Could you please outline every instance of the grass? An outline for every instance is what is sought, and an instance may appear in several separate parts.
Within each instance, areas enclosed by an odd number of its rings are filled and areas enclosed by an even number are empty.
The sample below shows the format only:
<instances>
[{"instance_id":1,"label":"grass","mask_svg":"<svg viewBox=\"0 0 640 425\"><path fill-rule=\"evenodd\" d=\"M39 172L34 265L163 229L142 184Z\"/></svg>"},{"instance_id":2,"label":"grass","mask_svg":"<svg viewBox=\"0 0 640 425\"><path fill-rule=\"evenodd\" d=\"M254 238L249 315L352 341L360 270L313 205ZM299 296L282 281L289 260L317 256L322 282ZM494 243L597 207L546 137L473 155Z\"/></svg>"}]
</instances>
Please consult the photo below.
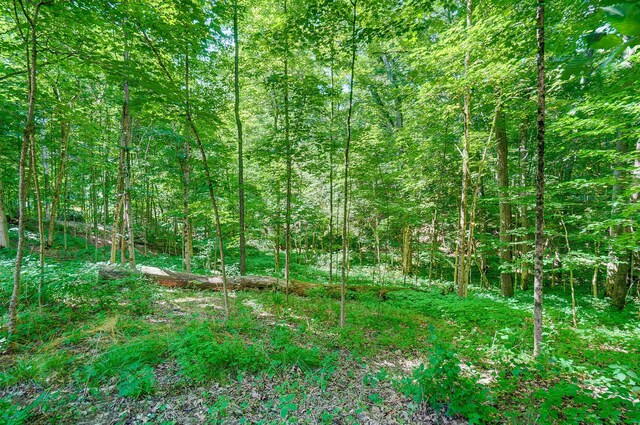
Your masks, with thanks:
<instances>
[{"instance_id":1,"label":"grass","mask_svg":"<svg viewBox=\"0 0 640 425\"><path fill-rule=\"evenodd\" d=\"M269 292L241 292L232 296L232 320L223 322L221 294L162 288L140 279L98 282L93 251L84 252L84 243L68 238L77 255L51 256L47 263L42 306L38 306L35 291L39 274L34 257L26 257L16 350L0 358L0 423L74 423L81 418L101 422L133 420L141 415L156 423L182 422L177 406L208 423L245 420L251 423L317 423L377 421L413 422L435 409L442 415L462 415L474 423L639 423L640 320L635 302L622 312L611 309L606 301L578 294L578 328L572 328L569 295L557 287L545 290L545 356L535 361L532 357L532 293L520 291L512 300L503 300L497 292L473 290L466 300L422 282L422 291L398 288L381 298L371 293L351 293L347 303L347 327L338 327L339 304L324 292L304 298ZM9 299L13 251L0 251L0 297ZM328 276L323 266L296 264L292 275L304 281L325 282ZM255 274L274 274L271 255L252 250L248 270ZM179 266L179 258L140 257L139 263ZM353 269L359 284L365 284L368 271ZM0 312L6 319L6 304Z\"/></svg>"}]
</instances>

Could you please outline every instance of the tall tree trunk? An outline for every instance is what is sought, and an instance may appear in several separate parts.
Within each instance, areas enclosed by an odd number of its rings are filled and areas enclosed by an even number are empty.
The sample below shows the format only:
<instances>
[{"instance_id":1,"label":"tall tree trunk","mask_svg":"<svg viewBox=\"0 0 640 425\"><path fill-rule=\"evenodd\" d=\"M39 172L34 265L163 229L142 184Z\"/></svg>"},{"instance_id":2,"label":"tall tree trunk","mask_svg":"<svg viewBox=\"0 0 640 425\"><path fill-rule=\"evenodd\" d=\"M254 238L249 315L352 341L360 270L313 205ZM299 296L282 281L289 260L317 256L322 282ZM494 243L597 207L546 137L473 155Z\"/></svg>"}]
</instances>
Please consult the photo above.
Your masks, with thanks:
<instances>
[{"instance_id":1,"label":"tall tree trunk","mask_svg":"<svg viewBox=\"0 0 640 425\"><path fill-rule=\"evenodd\" d=\"M8 336L10 341L16 331L18 302L20 287L20 279L25 240L24 232L26 216L25 205L28 189L28 175L26 169L30 146L35 143L35 106L37 91L37 28L38 17L42 2L37 4L31 17L20 1L22 13L29 24L29 31L27 35L21 30L19 30L25 45L26 63L28 78L28 110L23 133L19 165L18 210L18 239L12 291L9 306ZM19 22L16 0L14 0L15 21Z\"/></svg>"},{"instance_id":2,"label":"tall tree trunk","mask_svg":"<svg viewBox=\"0 0 640 425\"><path fill-rule=\"evenodd\" d=\"M638 190L631 195L631 202L640 202L640 139L638 139L636 143L636 151L634 163L634 167L632 173L634 184Z\"/></svg>"},{"instance_id":3,"label":"tall tree trunk","mask_svg":"<svg viewBox=\"0 0 640 425\"><path fill-rule=\"evenodd\" d=\"M219 211L215 195L213 181L207 159L206 153L198 131L192 118L189 99L189 85L187 80L185 85L186 89L185 98L185 114L187 123L192 132L201 155L206 178L209 195L213 210L217 236L218 240L218 248L220 259L223 288L224 319L228 320L230 316L230 311L228 291L223 235L222 230ZM163 64L159 55L156 55L158 62L171 80L171 76L167 71ZM147 42L151 43L147 38Z\"/></svg>"},{"instance_id":4,"label":"tall tree trunk","mask_svg":"<svg viewBox=\"0 0 640 425\"><path fill-rule=\"evenodd\" d=\"M112 240L110 256L110 263L114 264L116 261L117 250L118 250L120 243L120 238L122 238L121 230L121 225L122 207L124 202L124 198L122 195L122 187L121 183L122 179L119 179L117 192L119 198L116 204L114 211L114 223L112 229Z\"/></svg>"},{"instance_id":5,"label":"tall tree trunk","mask_svg":"<svg viewBox=\"0 0 640 425\"><path fill-rule=\"evenodd\" d=\"M569 267L569 279L571 294L572 317L572 321L574 328L577 327L576 302L575 295L574 280L573 271L573 267L571 264ZM568 231L564 220L560 220L564 230L565 241L567 250L567 254L570 254L571 250L569 240Z\"/></svg>"},{"instance_id":6,"label":"tall tree trunk","mask_svg":"<svg viewBox=\"0 0 640 425\"><path fill-rule=\"evenodd\" d=\"M47 246L53 246L53 238L58 210L58 205L60 202L60 190L62 186L62 182L67 161L67 148L69 137L69 131L70 127L68 122L62 122L60 125L60 131L62 135L61 139L62 145L60 148L60 167L56 176L56 181L53 190L53 198L51 202L51 216L49 219L49 231L47 241Z\"/></svg>"},{"instance_id":7,"label":"tall tree trunk","mask_svg":"<svg viewBox=\"0 0 640 425\"><path fill-rule=\"evenodd\" d=\"M486 163L488 144L484 148L478 167L478 173L472 194L470 214L468 225L468 232L467 239L465 244L467 249L463 263L464 267L463 271L464 273L466 282L468 283L470 278L471 265L476 245L474 238L476 224L477 206L478 199L481 195L482 180L484 173L484 167ZM482 276L484 276L484 270L479 266ZM493 132L493 126L490 135L490 139Z\"/></svg>"},{"instance_id":8,"label":"tall tree trunk","mask_svg":"<svg viewBox=\"0 0 640 425\"><path fill-rule=\"evenodd\" d=\"M183 229L184 259L185 268L188 274L191 270L191 237L189 215L189 198L190 148L189 135L185 139L185 157L183 163ZM188 96L189 90L189 55L187 51L185 55L185 72L186 102L189 102Z\"/></svg>"},{"instance_id":9,"label":"tall tree trunk","mask_svg":"<svg viewBox=\"0 0 640 425\"><path fill-rule=\"evenodd\" d=\"M402 253L403 259L402 263L403 275L405 276L409 275L412 271L412 256L413 256L411 243L412 229L408 226L403 227L403 234Z\"/></svg>"},{"instance_id":10,"label":"tall tree trunk","mask_svg":"<svg viewBox=\"0 0 640 425\"><path fill-rule=\"evenodd\" d=\"M537 126L537 156L536 189L536 221L535 244L534 275L534 357L538 357L541 353L543 317L543 276L544 236L544 197L545 175L545 118L546 108L545 99L546 95L545 76L545 60L544 11L544 0L539 0L537 10L537 93L538 97Z\"/></svg>"},{"instance_id":11,"label":"tall tree trunk","mask_svg":"<svg viewBox=\"0 0 640 425\"><path fill-rule=\"evenodd\" d=\"M128 80L124 81L124 100L122 112L122 148L124 152L124 166L123 170L124 190L124 225L127 236L126 240L129 254L129 267L135 268L135 257L132 208L130 173L131 168L130 153L132 137L132 122L130 113L129 90ZM124 58L126 64L129 60L129 51L125 45L125 51Z\"/></svg>"},{"instance_id":12,"label":"tall tree trunk","mask_svg":"<svg viewBox=\"0 0 640 425\"><path fill-rule=\"evenodd\" d=\"M225 262L224 246L223 235L220 221L220 217L214 190L213 182L205 151L197 130L191 116L189 103L187 106L187 110L186 112L187 122L192 131L202 157L203 165L205 172L210 199L213 209L216 228L216 232L218 240L218 248L220 256L221 270L223 285L223 291L224 313L225 320L228 320L230 315L230 310L228 298L227 283L227 278Z\"/></svg>"},{"instance_id":13,"label":"tall tree trunk","mask_svg":"<svg viewBox=\"0 0 640 425\"><path fill-rule=\"evenodd\" d=\"M38 304L42 305L42 289L44 281L44 269L45 247L44 220L42 205L42 199L38 177L37 158L35 142L35 138L33 138L31 142L30 151L30 161L33 181L34 183L34 191L36 199L36 208L38 229L39 241L39 274L37 294L38 294Z\"/></svg>"},{"instance_id":14,"label":"tall tree trunk","mask_svg":"<svg viewBox=\"0 0 640 425\"><path fill-rule=\"evenodd\" d=\"M191 238L189 214L189 167L190 149L189 138L186 136L185 143L185 157L183 165L183 233L183 239L184 265L187 273L191 273Z\"/></svg>"},{"instance_id":15,"label":"tall tree trunk","mask_svg":"<svg viewBox=\"0 0 640 425\"><path fill-rule=\"evenodd\" d=\"M629 254L627 250L616 247L617 239L622 235L630 231L629 226L621 224L613 224L610 229L610 234L611 246L609 250L609 260L607 264L607 272L606 289L607 293L611 298L612 305L620 310L624 309L628 290ZM619 205L624 202L622 195L624 166L623 160L619 159L614 170L614 184L612 190L612 215L616 218L620 211ZM616 150L619 156L623 156L627 153L628 149L627 143L622 140L622 136L619 133L616 143Z\"/></svg>"},{"instance_id":16,"label":"tall tree trunk","mask_svg":"<svg viewBox=\"0 0 640 425\"><path fill-rule=\"evenodd\" d=\"M54 191L51 205L49 225L48 233L47 246L53 246L53 241L57 216L57 206L58 208L61 189L65 171L67 157L68 141L70 133L70 123L63 118L60 124L61 136L60 164L57 173L54 187ZM60 98L57 88L56 90L56 94L59 100Z\"/></svg>"},{"instance_id":17,"label":"tall tree trunk","mask_svg":"<svg viewBox=\"0 0 640 425\"><path fill-rule=\"evenodd\" d=\"M276 217L276 227L274 245L274 267L277 274L280 269L280 259L281 237L281 188L279 179L277 184L276 199L276 205L277 210Z\"/></svg>"},{"instance_id":18,"label":"tall tree trunk","mask_svg":"<svg viewBox=\"0 0 640 425\"><path fill-rule=\"evenodd\" d=\"M335 87L334 72L334 62L335 48L332 38L331 45L331 53L330 76L331 85L330 106L330 121L329 132L330 136L329 157L329 251L329 284L333 284L333 247L334 225L334 162L333 158L334 150L334 129L335 107L335 95L334 91Z\"/></svg>"},{"instance_id":19,"label":"tall tree trunk","mask_svg":"<svg viewBox=\"0 0 640 425\"><path fill-rule=\"evenodd\" d=\"M239 263L239 269L240 275L246 275L246 253L245 230L245 206L244 183L243 148L243 138L242 125L240 115L239 61L238 23L238 7L237 0L234 0L233 19L234 57L234 81L235 99L234 110L237 129L238 141L238 183L239 205L239 251L240 256Z\"/></svg>"},{"instance_id":20,"label":"tall tree trunk","mask_svg":"<svg viewBox=\"0 0 640 425\"><path fill-rule=\"evenodd\" d=\"M520 239L520 251L521 263L520 286L522 290L527 290L529 283L529 265L527 257L529 250L529 230L528 210L525 202L522 202L520 208L520 216L521 226L524 230L524 234ZM519 166L521 170L520 180L522 189L526 188L528 181L528 175L527 171L528 167L528 153L526 143L526 128L524 124L521 124L519 131L520 144L519 149Z\"/></svg>"},{"instance_id":21,"label":"tall tree trunk","mask_svg":"<svg viewBox=\"0 0 640 425\"><path fill-rule=\"evenodd\" d=\"M284 75L284 110L285 132L286 164L286 183L285 228L285 286L286 300L288 303L290 278L291 250L291 196L292 162L292 152L290 136L289 105L289 72L288 63L289 49L288 28L285 31ZM284 11L286 26L288 27L288 15L287 0L284 0Z\"/></svg>"},{"instance_id":22,"label":"tall tree trunk","mask_svg":"<svg viewBox=\"0 0 640 425\"><path fill-rule=\"evenodd\" d=\"M347 269L348 231L348 188L349 154L351 139L351 124L353 109L353 92L356 52L357 48L356 37L357 7L357 0L352 0L353 11L351 40L352 44L350 71L349 94L349 99L347 115L347 131L344 156L344 184L343 188L344 194L343 212L342 241L342 256L341 281L340 327L344 327L346 318L345 308L346 298Z\"/></svg>"},{"instance_id":23,"label":"tall tree trunk","mask_svg":"<svg viewBox=\"0 0 640 425\"><path fill-rule=\"evenodd\" d=\"M463 98L463 109L464 127L463 146L461 151L462 161L462 177L459 222L459 235L456 253L456 274L455 278L457 285L457 294L461 297L466 297L467 293L468 283L466 270L467 236L467 232L468 222L467 217L468 189L470 177L469 159L470 142L471 108L470 104L471 98L469 83L466 82ZM473 7L472 0L467 0L466 5L466 27L468 31L471 28ZM465 77L467 77L470 64L470 49L465 52L464 71Z\"/></svg>"},{"instance_id":24,"label":"tall tree trunk","mask_svg":"<svg viewBox=\"0 0 640 425\"><path fill-rule=\"evenodd\" d=\"M501 245L500 249L501 267L510 266L512 259L511 236L509 233L512 226L512 216L511 205L508 199L508 190L509 186L508 171L508 149L505 117L501 107L497 110L496 129L497 161L497 175L498 185L500 192L500 237ZM503 296L510 297L514 296L513 274L505 270L501 270L500 277L501 287Z\"/></svg>"},{"instance_id":25,"label":"tall tree trunk","mask_svg":"<svg viewBox=\"0 0 640 425\"><path fill-rule=\"evenodd\" d=\"M124 146L125 140L125 111L128 115L128 110L127 99L125 99L122 111L122 119L120 132L118 169L116 189L116 195L117 199L116 206L114 210L114 219L112 241L110 259L110 263L115 263L118 249L121 248L121 262L124 262L124 253L122 249L122 243L124 236L123 232L121 231L124 213L125 204L124 187L125 150ZM125 48L125 57L128 55L126 46ZM128 86L125 81L124 87L128 90ZM125 32L125 46L126 44L126 30Z\"/></svg>"},{"instance_id":26,"label":"tall tree trunk","mask_svg":"<svg viewBox=\"0 0 640 425\"><path fill-rule=\"evenodd\" d=\"M9 241L8 226L8 222L6 213L4 205L4 195L3 188L2 175L0 172L0 248L4 248L9 247L10 243Z\"/></svg>"}]
</instances>

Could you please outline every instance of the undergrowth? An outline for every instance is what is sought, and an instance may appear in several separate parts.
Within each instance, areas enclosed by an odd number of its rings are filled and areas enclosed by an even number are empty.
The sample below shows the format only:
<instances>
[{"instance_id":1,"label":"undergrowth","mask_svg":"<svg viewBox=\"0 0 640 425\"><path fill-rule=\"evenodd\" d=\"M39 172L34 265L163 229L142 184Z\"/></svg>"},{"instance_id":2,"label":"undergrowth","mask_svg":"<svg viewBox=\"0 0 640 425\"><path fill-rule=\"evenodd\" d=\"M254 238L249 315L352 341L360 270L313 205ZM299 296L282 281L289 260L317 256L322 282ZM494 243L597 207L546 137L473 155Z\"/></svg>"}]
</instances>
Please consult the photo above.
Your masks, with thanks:
<instances>
[{"instance_id":1,"label":"undergrowth","mask_svg":"<svg viewBox=\"0 0 640 425\"><path fill-rule=\"evenodd\" d=\"M384 407L390 394L379 390L386 384L401 394L405 411L417 420L429 410L466 418L473 423L640 423L639 343L638 306L632 303L624 312L613 311L604 303L585 297L578 298L578 328L571 327L568 295L559 288L550 289L545 298L545 357L536 361L531 356L531 293L521 292L509 301L492 292L472 292L466 300L444 292L439 285L417 291L396 287L382 296L377 292L349 292L346 327L339 328L339 306L332 291L313 291L305 298L269 292L237 293L232 300L232 318L223 322L220 294L164 289L138 278L99 282L96 267L79 256L58 261L51 257L46 266L41 306L35 292L40 277L36 259L26 257L15 349L0 358L0 423L23 423L70 420L76 413L64 410L70 400L111 398L150 400L195 386L202 388L261 378L288 383L269 404L283 422L294 419L308 387L321 392L345 378L347 391L357 384L368 388L358 403L360 411ZM219 397L209 402L209 420L222 422L246 408L248 403ZM0 296L9 299L12 251L0 252ZM305 280L323 281L325 272L298 264L294 270ZM324 410L317 420L328 422L358 414ZM252 272L269 269L271 259L259 254L250 266ZM353 384L358 368L366 369L364 382ZM0 330L0 349L6 350L6 330ZM36 389L29 397L19 391L25 386ZM88 388L91 396L79 395Z\"/></svg>"}]
</instances>

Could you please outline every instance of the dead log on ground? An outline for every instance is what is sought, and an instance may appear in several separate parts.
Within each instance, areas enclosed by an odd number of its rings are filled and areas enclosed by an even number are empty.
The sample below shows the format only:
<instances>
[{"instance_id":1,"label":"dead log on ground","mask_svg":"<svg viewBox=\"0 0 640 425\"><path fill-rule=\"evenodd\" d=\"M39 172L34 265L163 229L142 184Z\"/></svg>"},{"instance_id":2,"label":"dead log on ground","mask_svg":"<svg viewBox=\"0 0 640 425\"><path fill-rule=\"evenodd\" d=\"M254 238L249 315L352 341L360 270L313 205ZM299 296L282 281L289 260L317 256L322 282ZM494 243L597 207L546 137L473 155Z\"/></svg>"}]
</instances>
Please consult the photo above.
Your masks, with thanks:
<instances>
[{"instance_id":1,"label":"dead log on ground","mask_svg":"<svg viewBox=\"0 0 640 425\"><path fill-rule=\"evenodd\" d=\"M139 271L132 270L106 265L99 270L99 279L107 281L140 275L157 283L162 286L173 288L185 288L222 291L222 276L208 276L189 273L177 272L161 268L146 266L141 266ZM286 288L285 280L267 276L231 276L227 278L228 289L233 291L240 290L268 290L284 292ZM340 285L331 285L310 283L296 280L291 280L289 288L289 293L301 296L305 296L313 294L329 296L333 298L340 298ZM405 288L359 285L347 287L348 292L367 293L385 299L388 292L406 289Z\"/></svg>"}]
</instances>

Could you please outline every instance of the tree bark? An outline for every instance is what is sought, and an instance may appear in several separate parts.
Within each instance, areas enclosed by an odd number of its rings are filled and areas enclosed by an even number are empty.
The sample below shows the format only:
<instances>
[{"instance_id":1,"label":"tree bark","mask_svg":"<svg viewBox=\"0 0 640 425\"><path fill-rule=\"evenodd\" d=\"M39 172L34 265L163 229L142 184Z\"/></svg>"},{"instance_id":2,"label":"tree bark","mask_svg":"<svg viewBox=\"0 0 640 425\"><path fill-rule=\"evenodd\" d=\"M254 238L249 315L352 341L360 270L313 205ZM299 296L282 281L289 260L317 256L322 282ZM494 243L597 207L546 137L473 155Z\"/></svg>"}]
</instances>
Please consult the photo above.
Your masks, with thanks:
<instances>
[{"instance_id":1,"label":"tree bark","mask_svg":"<svg viewBox=\"0 0 640 425\"><path fill-rule=\"evenodd\" d=\"M291 190L292 168L292 150L290 136L289 105L289 70L288 65L289 48L288 29L286 27L285 36L284 71L284 110L285 132L286 164L286 189L285 212L285 284L286 288L285 293L287 303L288 302L290 277L291 251ZM288 27L288 15L287 0L284 0L284 11L286 26Z\"/></svg>"},{"instance_id":2,"label":"tree bark","mask_svg":"<svg viewBox=\"0 0 640 425\"><path fill-rule=\"evenodd\" d=\"M2 176L0 173L0 248L5 248L10 246L8 230L8 222L6 213L4 205L4 196L3 187Z\"/></svg>"},{"instance_id":3,"label":"tree bark","mask_svg":"<svg viewBox=\"0 0 640 425\"><path fill-rule=\"evenodd\" d=\"M511 205L508 199L508 190L509 186L508 171L508 146L504 113L501 107L497 110L496 123L497 167L497 175L500 203L499 202L500 216L500 240L501 244L500 251L501 267L510 266L512 259L511 236L509 233L512 227L512 216ZM513 273L501 269L500 278L502 293L503 297L514 297Z\"/></svg>"},{"instance_id":4,"label":"tree bark","mask_svg":"<svg viewBox=\"0 0 640 425\"><path fill-rule=\"evenodd\" d=\"M403 227L403 242L402 246L403 262L403 276L409 275L412 271L412 256L413 256L411 243L412 229L408 226Z\"/></svg>"},{"instance_id":5,"label":"tree bark","mask_svg":"<svg viewBox=\"0 0 640 425\"><path fill-rule=\"evenodd\" d=\"M530 241L528 227L529 229L528 210L525 203L521 202L520 211L521 226L524 230L524 234L520 240L520 252L521 262L520 266L521 270L520 279L520 286L522 290L527 290L529 283L529 265L527 255L529 251ZM519 152L519 164L521 171L520 179L521 181L521 188L526 188L528 181L527 165L528 157L528 153L526 143L526 128L524 124L521 124L519 132L520 143Z\"/></svg>"},{"instance_id":6,"label":"tree bark","mask_svg":"<svg viewBox=\"0 0 640 425\"><path fill-rule=\"evenodd\" d=\"M110 266L104 266L98 271L99 281L109 281L134 276L142 276L155 282L162 286L174 288L185 288L207 290L224 290L224 282L221 276L210 276L175 272L167 269L145 266L140 267L140 271ZM268 290L283 291L287 290L285 282L278 278L267 276L256 276L247 275L228 277L226 285L229 290ZM329 285L292 280L288 289L290 293L299 296L309 296L313 294L324 294L336 298L340 297L339 286ZM382 299L386 299L386 295L390 292L401 291L406 291L408 288L364 285L349 286L350 291L361 293L367 293L375 295ZM411 288L412 291L421 292L419 288Z\"/></svg>"},{"instance_id":7,"label":"tree bark","mask_svg":"<svg viewBox=\"0 0 640 425\"><path fill-rule=\"evenodd\" d=\"M533 352L535 358L541 354L543 318L543 269L544 243L544 197L545 175L545 118L546 108L545 99L546 95L545 76L545 64L544 60L545 50L544 21L544 0L539 0L537 10L537 101L538 105L537 118L537 153L536 192L536 222L535 245L534 278L534 347Z\"/></svg>"},{"instance_id":8,"label":"tree bark","mask_svg":"<svg viewBox=\"0 0 640 425\"><path fill-rule=\"evenodd\" d=\"M456 269L455 278L457 286L457 293L459 297L467 297L468 282L466 270L467 238L467 234L468 222L467 217L468 189L470 177L470 168L469 170L470 130L471 121L470 112L470 88L468 82L466 82L463 98L463 117L464 125L463 146L461 151L462 161L462 177L459 222L459 234L456 254ZM466 5L466 27L468 31L472 24L472 15L473 7L472 0L467 0ZM464 70L464 74L467 78L470 65L470 50L465 51Z\"/></svg>"},{"instance_id":9,"label":"tree bark","mask_svg":"<svg viewBox=\"0 0 640 425\"><path fill-rule=\"evenodd\" d=\"M190 148L189 136L185 137L185 155L182 167L183 175L183 231L184 259L185 269L189 274L191 271L191 238L189 214L189 198ZM187 52L185 55L185 80L186 92L189 93L189 56ZM188 102L188 97L186 101Z\"/></svg>"},{"instance_id":10,"label":"tree bark","mask_svg":"<svg viewBox=\"0 0 640 425\"><path fill-rule=\"evenodd\" d=\"M330 122L329 131L330 135L329 158L329 250L329 284L333 284L333 255L334 211L334 162L333 158L334 150L334 129L335 109L334 88L335 90L334 61L335 49L333 39L331 41L331 53L330 76L331 85L330 104Z\"/></svg>"},{"instance_id":11,"label":"tree bark","mask_svg":"<svg viewBox=\"0 0 640 425\"><path fill-rule=\"evenodd\" d=\"M353 95L356 49L357 0L352 0L352 6L353 10L351 39L352 47L350 69L349 98L347 116L347 131L344 155L344 182L343 189L344 195L343 212L342 241L341 289L340 318L340 326L344 328L346 319L346 314L345 310L346 298L347 270L348 266L347 260L348 246L348 187L349 158L351 138L351 123L353 111Z\"/></svg>"},{"instance_id":12,"label":"tree bark","mask_svg":"<svg viewBox=\"0 0 640 425\"><path fill-rule=\"evenodd\" d=\"M233 7L233 27L234 49L234 85L235 97L234 110L238 139L238 184L239 206L239 251L240 256L239 263L239 269L240 275L246 274L246 252L245 229L245 206L244 183L243 146L243 133L240 115L239 61L238 23L238 7L237 0L234 0Z\"/></svg>"},{"instance_id":13,"label":"tree bark","mask_svg":"<svg viewBox=\"0 0 640 425\"><path fill-rule=\"evenodd\" d=\"M13 280L13 286L9 306L8 336L10 341L15 333L17 321L17 311L20 286L21 269L24 251L25 237L24 232L26 217L26 210L25 205L28 189L28 175L26 170L27 160L29 153L29 146L35 143L35 109L37 90L37 55L38 51L37 38L37 22L42 2L37 3L31 17L20 0L14 0L14 7L16 23L19 23L17 2L19 3L22 14L29 24L29 33L25 34L20 28L20 33L25 45L26 65L28 76L28 110L23 133L19 165L18 210L18 240Z\"/></svg>"},{"instance_id":14,"label":"tree bark","mask_svg":"<svg viewBox=\"0 0 640 425\"><path fill-rule=\"evenodd\" d=\"M42 289L44 281L45 243L46 245L44 230L44 221L42 205L42 200L38 176L37 161L35 138L32 138L30 149L30 160L33 182L34 191L36 199L36 207L39 242L39 275L37 292L38 296L38 304L42 305Z\"/></svg>"},{"instance_id":15,"label":"tree bark","mask_svg":"<svg viewBox=\"0 0 640 425\"><path fill-rule=\"evenodd\" d=\"M626 297L628 290L628 282L629 264L628 260L629 254L627 250L616 247L616 241L622 235L630 231L629 226L617 223L610 227L610 236L611 246L609 250L609 260L607 264L607 269L606 292L611 298L611 302L613 306L620 310L624 309L626 302ZM624 166L622 159L617 162L614 172L614 184L612 190L612 213L614 220L620 211L619 205L624 201L621 194L624 182L623 170ZM621 156L627 153L628 147L619 133L616 143L616 151Z\"/></svg>"},{"instance_id":16,"label":"tree bark","mask_svg":"<svg viewBox=\"0 0 640 425\"><path fill-rule=\"evenodd\" d=\"M129 256L129 267L135 268L135 250L134 245L133 222L131 194L130 172L131 168L130 153L132 137L132 123L130 111L130 106L129 85L128 80L125 80L123 88L124 94L124 101L122 111L122 141L121 148L124 152L124 166L123 170L124 190L124 225L127 236L126 240ZM126 64L129 60L129 53L126 40L125 41L125 49L124 58Z\"/></svg>"},{"instance_id":17,"label":"tree bark","mask_svg":"<svg viewBox=\"0 0 640 425\"><path fill-rule=\"evenodd\" d=\"M60 194L65 171L67 157L68 141L70 133L70 123L65 119L61 119L60 127L61 135L60 165L56 177L52 202L51 205L47 245L49 247L53 245L53 241L55 230L55 223L57 219L57 210L59 203ZM60 100L60 96L56 87L55 91L59 102Z\"/></svg>"}]
</instances>

